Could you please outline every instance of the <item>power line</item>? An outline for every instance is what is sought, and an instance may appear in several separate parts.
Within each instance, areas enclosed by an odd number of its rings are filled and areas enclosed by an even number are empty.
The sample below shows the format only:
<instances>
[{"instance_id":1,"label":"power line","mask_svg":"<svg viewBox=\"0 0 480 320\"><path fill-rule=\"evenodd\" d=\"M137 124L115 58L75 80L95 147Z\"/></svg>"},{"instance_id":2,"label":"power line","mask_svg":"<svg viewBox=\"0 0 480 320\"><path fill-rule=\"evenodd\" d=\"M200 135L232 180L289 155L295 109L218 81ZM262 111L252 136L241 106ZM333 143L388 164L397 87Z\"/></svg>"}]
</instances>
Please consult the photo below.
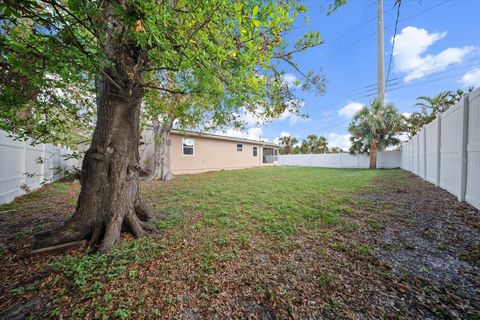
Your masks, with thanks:
<instances>
[{"instance_id":1,"label":"power line","mask_svg":"<svg viewBox=\"0 0 480 320\"><path fill-rule=\"evenodd\" d=\"M386 83L388 83L389 79L389 75L390 73L394 50L396 37L397 33L397 29L399 20L401 3L402 0L396 0L395 5L397 5L398 3L397 12L395 26L394 30L394 34L393 36L391 50L389 60L387 75L386 80L387 78Z\"/></svg>"},{"instance_id":2,"label":"power line","mask_svg":"<svg viewBox=\"0 0 480 320\"><path fill-rule=\"evenodd\" d=\"M351 120L347 119L345 120L343 120L336 123L334 123L328 126L318 129L307 132L298 133L298 135L303 135L315 133L326 130L327 129L331 128L344 123Z\"/></svg>"},{"instance_id":3,"label":"power line","mask_svg":"<svg viewBox=\"0 0 480 320\"><path fill-rule=\"evenodd\" d=\"M343 38L347 35L358 30L358 28L363 26L371 22L376 20L377 16L374 16L358 24L354 27L343 33L335 38L334 39L334 40L338 40ZM376 4L376 2L375 0L372 4L365 8L366 9ZM385 11L385 14L390 12L395 8L388 9L390 10Z\"/></svg>"},{"instance_id":4,"label":"power line","mask_svg":"<svg viewBox=\"0 0 480 320\"><path fill-rule=\"evenodd\" d=\"M329 57L344 51L371 37L376 35L378 33L374 32L373 32L344 47L343 47L336 51L330 54ZM398 23L406 21L410 19L418 16L436 8L452 0L446 0L444 1L424 10L398 21L400 22ZM392 24L388 26L383 29L388 29L395 26L395 24Z\"/></svg>"},{"instance_id":5,"label":"power line","mask_svg":"<svg viewBox=\"0 0 480 320\"><path fill-rule=\"evenodd\" d=\"M459 73L461 74L457 74L445 77L419 82L413 84L397 87L385 90L388 92L395 91L400 89L412 87L429 83L443 80L457 77L462 75L464 73ZM375 95L375 93L371 94L366 96L366 97Z\"/></svg>"},{"instance_id":6,"label":"power line","mask_svg":"<svg viewBox=\"0 0 480 320\"><path fill-rule=\"evenodd\" d=\"M365 86L361 87L347 91L343 96L339 96L334 99L343 99L360 95L366 93L375 89L376 84L372 84ZM472 65L468 65L463 67L437 72L430 75L436 75L450 72L464 69L472 67L477 66L478 61L474 61L476 62ZM437 67L416 72L412 73L406 76L410 76L427 73L433 71L442 69L446 68L443 66L439 66L441 67ZM404 78L405 76L399 76L388 80L386 85L391 86L397 84L401 84L397 81ZM460 64L466 62L464 61L453 63L446 67L450 66ZM479 57L474 57L477 58Z\"/></svg>"},{"instance_id":7,"label":"power line","mask_svg":"<svg viewBox=\"0 0 480 320\"><path fill-rule=\"evenodd\" d=\"M375 0L361 10L361 12L362 12L370 8L376 4L377 0Z\"/></svg>"},{"instance_id":8,"label":"power line","mask_svg":"<svg viewBox=\"0 0 480 320\"><path fill-rule=\"evenodd\" d=\"M470 65L454 69L448 70L441 72L435 73L435 75L439 75L443 74L457 71L471 68L480 66L480 64L472 64L474 65ZM402 84L399 82L395 82L397 83L388 84L387 87L394 87L395 85ZM463 74L458 74L456 75L450 77L452 77L461 75ZM366 93L370 93L368 92L373 90L372 89L368 90L370 91L366 91ZM418 82L411 84L414 85L418 83ZM419 82L421 83L423 83L424 82ZM429 80L426 81L429 82Z\"/></svg>"},{"instance_id":9,"label":"power line","mask_svg":"<svg viewBox=\"0 0 480 320\"><path fill-rule=\"evenodd\" d=\"M457 77L463 74L464 73L459 73L461 74L457 74L445 77L419 82L412 84L394 88L390 89L386 89L386 92L389 92L397 90L416 86L421 85L428 83L444 80ZM344 123L350 121L350 119L346 119L332 124L328 126L322 127L322 128L306 132L297 133L297 135L304 135L311 134L323 131L327 129L331 128ZM366 97L376 95L376 92L372 93ZM278 138L276 137L264 137L267 138Z\"/></svg>"}]
</instances>

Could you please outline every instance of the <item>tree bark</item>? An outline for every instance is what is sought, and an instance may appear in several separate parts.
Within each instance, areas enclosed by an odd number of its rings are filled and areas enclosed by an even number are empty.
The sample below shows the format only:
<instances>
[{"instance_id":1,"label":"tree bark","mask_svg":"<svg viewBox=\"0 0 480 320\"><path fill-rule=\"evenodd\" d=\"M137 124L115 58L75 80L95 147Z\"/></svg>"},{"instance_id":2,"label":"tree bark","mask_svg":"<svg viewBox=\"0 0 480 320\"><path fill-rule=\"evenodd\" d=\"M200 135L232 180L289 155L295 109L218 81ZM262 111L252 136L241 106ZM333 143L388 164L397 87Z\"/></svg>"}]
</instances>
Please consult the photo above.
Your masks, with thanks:
<instances>
[{"instance_id":1,"label":"tree bark","mask_svg":"<svg viewBox=\"0 0 480 320\"><path fill-rule=\"evenodd\" d=\"M373 139L371 144L370 147L370 158L369 168L372 169L376 169L377 167L377 143L376 139Z\"/></svg>"},{"instance_id":2,"label":"tree bark","mask_svg":"<svg viewBox=\"0 0 480 320\"><path fill-rule=\"evenodd\" d=\"M173 124L173 121L164 121L163 125L159 121L155 121L154 125L153 134L154 147L153 162L153 166L151 174L148 176L148 180L159 180L166 181L170 180L174 177L171 172L170 161L170 152L171 142L170 135Z\"/></svg>"},{"instance_id":3,"label":"tree bark","mask_svg":"<svg viewBox=\"0 0 480 320\"><path fill-rule=\"evenodd\" d=\"M139 191L139 163L140 111L143 94L143 74L141 70L148 64L146 53L133 42L127 42L118 38L119 32L123 32L124 24L114 12L114 6L108 1L103 2L106 22L105 26L112 29L106 30L107 38L103 49L112 61L112 65L104 69L95 82L97 99L97 121L91 145L83 158L81 178L81 190L74 215L58 230L50 234L39 236L33 248L47 247L85 239L88 240L89 245L101 251L106 251L119 241L122 230L129 231L137 238L142 236L146 230L152 227L145 223L154 216L152 210L143 199Z\"/></svg>"}]
</instances>

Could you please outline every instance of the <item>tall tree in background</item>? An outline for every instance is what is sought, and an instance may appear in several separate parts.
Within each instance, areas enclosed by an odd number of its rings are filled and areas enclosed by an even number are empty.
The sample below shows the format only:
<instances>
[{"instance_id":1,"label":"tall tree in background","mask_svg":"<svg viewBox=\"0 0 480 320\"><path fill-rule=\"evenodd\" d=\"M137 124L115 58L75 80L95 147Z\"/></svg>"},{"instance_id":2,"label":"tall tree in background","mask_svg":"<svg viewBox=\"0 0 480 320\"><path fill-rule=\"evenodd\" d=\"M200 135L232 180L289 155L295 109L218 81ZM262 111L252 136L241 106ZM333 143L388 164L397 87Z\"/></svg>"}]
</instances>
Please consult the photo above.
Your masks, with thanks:
<instances>
[{"instance_id":1,"label":"tall tree in background","mask_svg":"<svg viewBox=\"0 0 480 320\"><path fill-rule=\"evenodd\" d=\"M146 125L152 129L153 143L153 156L150 162L143 167L141 172L146 174L148 180L158 180L167 181L173 178L170 165L170 135L175 123L181 128L189 128L196 127L208 122L208 124L213 126L219 122L223 124L228 121L233 121L233 118L220 117L209 117L211 112L220 101L218 96L203 94L183 94L174 92L178 89L176 83L182 79L178 76L180 72L175 73L169 72L170 76L167 76L167 87L173 92L163 92L153 89L147 89L144 98L145 105L144 112L145 116L144 118ZM159 81L156 85L160 85Z\"/></svg>"},{"instance_id":2,"label":"tall tree in background","mask_svg":"<svg viewBox=\"0 0 480 320\"><path fill-rule=\"evenodd\" d=\"M318 138L317 145L318 146L317 151L320 153L326 153L329 151L328 146L328 141L326 137L325 136L321 136Z\"/></svg>"},{"instance_id":3,"label":"tall tree in background","mask_svg":"<svg viewBox=\"0 0 480 320\"><path fill-rule=\"evenodd\" d=\"M445 112L448 108L456 103L455 99L452 98L452 91L444 91L433 97L421 96L417 98L418 102L415 105L421 108L424 114L427 114L429 119L428 123L435 119L439 112L440 113Z\"/></svg>"},{"instance_id":4,"label":"tall tree in background","mask_svg":"<svg viewBox=\"0 0 480 320\"><path fill-rule=\"evenodd\" d=\"M312 135L307 136L307 138L305 141L305 143L308 149L308 153L327 153L328 151L328 142L327 138L323 136L317 137L317 136L312 134Z\"/></svg>"},{"instance_id":5,"label":"tall tree in background","mask_svg":"<svg viewBox=\"0 0 480 320\"><path fill-rule=\"evenodd\" d=\"M308 135L306 141L307 147L308 145L308 152L312 154L315 153L318 148L318 137L315 135Z\"/></svg>"},{"instance_id":6,"label":"tall tree in background","mask_svg":"<svg viewBox=\"0 0 480 320\"><path fill-rule=\"evenodd\" d=\"M407 116L403 116L403 120L405 124L404 126L407 133L409 137L411 137L415 135L420 131L423 126L427 124L428 117L429 116L422 112L413 112L413 113Z\"/></svg>"},{"instance_id":7,"label":"tall tree in background","mask_svg":"<svg viewBox=\"0 0 480 320\"><path fill-rule=\"evenodd\" d=\"M293 150L295 144L299 142L298 141L295 137L289 136L283 136L279 138L279 143L280 145L283 149L284 154L291 154Z\"/></svg>"},{"instance_id":8,"label":"tall tree in background","mask_svg":"<svg viewBox=\"0 0 480 320\"><path fill-rule=\"evenodd\" d=\"M293 60L293 54L322 43L318 32L308 32L291 47L282 39L297 17L305 12L305 7L292 0L278 2L213 0L205 1L182 0L170 2L121 0L89 1L72 0L26 1L1 2L1 61L3 70L7 70L16 80L10 84L3 77L2 97L13 102L19 88L29 88L22 94L22 108L31 103L33 112L45 112L45 125L47 129L55 124L50 113L57 110L39 108L43 97L40 93L50 87L47 75L51 75L58 79L57 89L76 83L94 84L96 99L97 117L91 145L84 157L81 178L81 189L75 213L63 227L38 239L35 247L44 247L84 239L101 251L106 250L119 241L121 229L129 230L136 238L152 227L146 222L154 216L151 209L143 200L139 191L139 145L141 104L147 89L184 95L205 94L218 96L223 101L218 106L220 116L243 107L262 114L279 113L292 107L293 96L282 84L283 73L279 69L280 61L298 70L298 66ZM165 71L180 71L188 72L188 78L172 90L166 81L152 81L145 75L156 71L165 78ZM324 79L311 71L300 73L305 77L301 87L324 91ZM16 103L7 104L10 115L18 115ZM53 91L53 95L60 96L59 92Z\"/></svg>"},{"instance_id":9,"label":"tall tree in background","mask_svg":"<svg viewBox=\"0 0 480 320\"><path fill-rule=\"evenodd\" d=\"M369 106L365 106L354 115L349 126L349 132L352 134L351 139L352 145L350 149L350 153L359 153L368 152L370 156L370 168L376 168L377 155L377 151L385 149L388 145L395 145L401 142L395 135L402 131L402 118L393 104L387 104L383 106L375 100Z\"/></svg>"},{"instance_id":10,"label":"tall tree in background","mask_svg":"<svg viewBox=\"0 0 480 320\"><path fill-rule=\"evenodd\" d=\"M410 116L405 118L407 134L411 137L418 133L424 125L428 124L436 118L438 114L447 111L452 106L459 102L462 99L463 95L474 90L471 86L466 93L463 89L458 89L455 91L444 91L433 97L421 96L417 98L418 102L414 105L422 109L418 112L413 112Z\"/></svg>"},{"instance_id":11,"label":"tall tree in background","mask_svg":"<svg viewBox=\"0 0 480 320\"><path fill-rule=\"evenodd\" d=\"M310 153L310 148L308 142L305 140L303 140L300 146L300 151L302 154L306 154Z\"/></svg>"}]
</instances>

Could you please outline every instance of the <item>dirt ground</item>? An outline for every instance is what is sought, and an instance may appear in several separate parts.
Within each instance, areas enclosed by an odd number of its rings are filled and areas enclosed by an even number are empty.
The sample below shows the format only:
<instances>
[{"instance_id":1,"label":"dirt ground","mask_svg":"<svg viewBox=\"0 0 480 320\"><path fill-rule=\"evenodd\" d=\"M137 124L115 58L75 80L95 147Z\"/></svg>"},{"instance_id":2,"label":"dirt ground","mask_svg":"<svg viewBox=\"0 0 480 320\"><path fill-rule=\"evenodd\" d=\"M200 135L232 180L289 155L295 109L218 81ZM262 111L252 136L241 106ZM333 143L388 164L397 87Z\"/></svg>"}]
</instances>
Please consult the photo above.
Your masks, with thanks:
<instances>
[{"instance_id":1,"label":"dirt ground","mask_svg":"<svg viewBox=\"0 0 480 320\"><path fill-rule=\"evenodd\" d=\"M358 171L351 170L279 169L265 169L265 176L282 181L296 191L294 183L300 181L309 187L328 174L334 182L325 189L339 189L342 195L320 196L309 194L307 199L316 199L304 207L327 212L316 225L309 220L287 236L277 237L257 231L274 226L285 227L275 220L256 226L257 220L246 220L244 225L235 226L246 218L243 214L251 203L247 194L229 209L211 219L206 213L212 205L210 191L197 187L220 182L223 194L217 196L216 203L223 197L229 201L238 193L240 182L255 185L258 171L210 174L181 178L166 186L153 182L142 185L143 190L163 190L162 198L168 196L191 199L196 206L191 215L161 232L161 239L144 242L124 241L140 248L126 259L121 250L103 258L96 255L87 255L81 250L70 252L71 263L61 270L50 267L63 258L56 255L29 255L34 233L58 226L73 212L79 184L54 184L0 208L0 319L30 319L58 318L91 319L95 318L142 319L225 319L229 318L280 319L480 319L480 212L468 204L458 202L453 195L409 173L400 170ZM360 178L368 181L359 192L346 197L336 181L344 180L346 185ZM279 210L296 210L289 201L280 204L271 199L273 207ZM292 192L276 190L288 198L296 197ZM251 195L252 202L262 195L254 189ZM205 201L192 192L205 192ZM147 198L152 199L160 196L147 193ZM136 255L147 255L140 261ZM100 275L91 278L89 272Z\"/></svg>"},{"instance_id":2,"label":"dirt ground","mask_svg":"<svg viewBox=\"0 0 480 320\"><path fill-rule=\"evenodd\" d=\"M380 230L376 232L363 234L364 239L373 244L376 257L394 271L395 275L417 278L423 290L416 295L417 305L431 310L432 305L443 316L454 318L479 318L480 302L480 215L478 210L465 203L461 203L451 194L411 174L411 181L406 185L397 187L391 184L382 192L361 195L358 199L368 201L370 210L364 209L363 219L376 221ZM374 208L382 208L382 211L372 210Z\"/></svg>"}]
</instances>

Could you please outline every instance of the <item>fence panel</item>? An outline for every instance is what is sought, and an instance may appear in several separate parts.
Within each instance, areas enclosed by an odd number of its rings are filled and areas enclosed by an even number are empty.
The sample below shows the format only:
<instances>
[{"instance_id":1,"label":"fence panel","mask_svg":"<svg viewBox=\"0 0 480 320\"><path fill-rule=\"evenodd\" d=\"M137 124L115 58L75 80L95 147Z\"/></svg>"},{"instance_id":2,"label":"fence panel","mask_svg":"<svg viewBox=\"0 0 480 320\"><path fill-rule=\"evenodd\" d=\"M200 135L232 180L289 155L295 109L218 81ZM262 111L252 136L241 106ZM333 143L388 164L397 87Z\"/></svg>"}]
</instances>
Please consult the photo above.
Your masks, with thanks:
<instances>
[{"instance_id":1,"label":"fence panel","mask_svg":"<svg viewBox=\"0 0 480 320\"><path fill-rule=\"evenodd\" d=\"M430 182L438 185L444 189L457 196L460 201L465 200L480 210L480 88L467 95L457 104L438 116L434 121L424 127L421 132L402 145L401 167L418 175ZM426 152L421 152L423 147ZM423 138L425 143L421 144Z\"/></svg>"},{"instance_id":2,"label":"fence panel","mask_svg":"<svg viewBox=\"0 0 480 320\"><path fill-rule=\"evenodd\" d=\"M438 171L439 165L439 145L438 141L439 127L439 119L437 118L425 127L425 139L426 143L425 148L425 160L426 166L425 171L426 175L426 180L432 183L437 184Z\"/></svg>"},{"instance_id":3,"label":"fence panel","mask_svg":"<svg viewBox=\"0 0 480 320\"><path fill-rule=\"evenodd\" d=\"M379 152L378 154L377 163L377 167L380 168L399 168L401 165L401 152L399 151L387 151L383 152Z\"/></svg>"},{"instance_id":4,"label":"fence panel","mask_svg":"<svg viewBox=\"0 0 480 320\"><path fill-rule=\"evenodd\" d=\"M406 148L407 146L405 143L403 146L403 149L401 153L401 162L400 166L402 169L406 169L408 167L407 160L407 152Z\"/></svg>"},{"instance_id":5,"label":"fence panel","mask_svg":"<svg viewBox=\"0 0 480 320\"><path fill-rule=\"evenodd\" d=\"M312 154L290 155L279 155L279 164L289 166L306 166L332 168L369 168L369 156L364 154L356 155L352 155L348 153L333 153L329 154ZM391 168L400 167L400 159L401 155L399 151L378 152L377 166L380 168Z\"/></svg>"},{"instance_id":6,"label":"fence panel","mask_svg":"<svg viewBox=\"0 0 480 320\"><path fill-rule=\"evenodd\" d=\"M461 183L461 164L462 160L461 149L463 127L462 123L463 107L461 103L452 107L444 113L442 115L441 119L442 123L441 128L441 155L440 182L440 186L453 194L458 195L460 191Z\"/></svg>"},{"instance_id":7,"label":"fence panel","mask_svg":"<svg viewBox=\"0 0 480 320\"><path fill-rule=\"evenodd\" d=\"M39 187L44 183L57 179L61 176L54 172L56 167L60 167L66 169L72 168L74 160L66 160L63 156L72 154L69 149L47 144L31 145L32 140L24 141L18 141L9 136L7 132L0 130L0 203L7 203L13 200L14 198Z\"/></svg>"},{"instance_id":8,"label":"fence panel","mask_svg":"<svg viewBox=\"0 0 480 320\"><path fill-rule=\"evenodd\" d=\"M471 93L469 97L468 124L468 133L467 156L467 175L465 200L480 209L480 90L476 90L475 92Z\"/></svg>"},{"instance_id":9,"label":"fence panel","mask_svg":"<svg viewBox=\"0 0 480 320\"><path fill-rule=\"evenodd\" d=\"M425 171L426 173L425 166L425 159L426 155L425 148L425 129L422 129L418 134L418 175L424 178L425 178Z\"/></svg>"},{"instance_id":10,"label":"fence panel","mask_svg":"<svg viewBox=\"0 0 480 320\"><path fill-rule=\"evenodd\" d=\"M34 189L39 187L43 181L44 177L43 176L44 172L43 163L42 165L44 154L44 145L38 145L32 146L30 141L26 141L25 144L26 145L24 158L25 164L25 169L24 174L26 179L25 183L30 189Z\"/></svg>"},{"instance_id":11,"label":"fence panel","mask_svg":"<svg viewBox=\"0 0 480 320\"><path fill-rule=\"evenodd\" d=\"M6 202L21 194L21 190L19 187L25 182L24 169L24 165L25 143L21 143L14 141L8 137L6 132L0 130L0 203Z\"/></svg>"},{"instance_id":12,"label":"fence panel","mask_svg":"<svg viewBox=\"0 0 480 320\"><path fill-rule=\"evenodd\" d=\"M414 174L419 175L419 144L418 146L419 136L417 135L412 138L412 171Z\"/></svg>"}]
</instances>

